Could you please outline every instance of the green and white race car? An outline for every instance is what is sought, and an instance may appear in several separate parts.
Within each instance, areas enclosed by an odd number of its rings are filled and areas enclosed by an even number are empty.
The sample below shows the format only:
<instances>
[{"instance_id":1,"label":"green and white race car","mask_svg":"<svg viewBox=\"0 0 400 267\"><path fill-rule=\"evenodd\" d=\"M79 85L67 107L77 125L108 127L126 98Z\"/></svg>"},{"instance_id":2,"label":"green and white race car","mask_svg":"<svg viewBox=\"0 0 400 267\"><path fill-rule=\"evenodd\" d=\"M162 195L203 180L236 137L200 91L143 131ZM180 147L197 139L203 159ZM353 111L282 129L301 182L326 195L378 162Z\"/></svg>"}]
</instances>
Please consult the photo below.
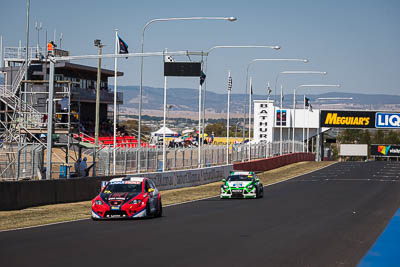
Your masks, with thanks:
<instances>
[{"instance_id":1,"label":"green and white race car","mask_svg":"<svg viewBox=\"0 0 400 267\"><path fill-rule=\"evenodd\" d=\"M226 179L222 179L223 184L221 188L220 198L258 198L263 197L263 186L254 172L242 171L232 171L230 175Z\"/></svg>"}]
</instances>

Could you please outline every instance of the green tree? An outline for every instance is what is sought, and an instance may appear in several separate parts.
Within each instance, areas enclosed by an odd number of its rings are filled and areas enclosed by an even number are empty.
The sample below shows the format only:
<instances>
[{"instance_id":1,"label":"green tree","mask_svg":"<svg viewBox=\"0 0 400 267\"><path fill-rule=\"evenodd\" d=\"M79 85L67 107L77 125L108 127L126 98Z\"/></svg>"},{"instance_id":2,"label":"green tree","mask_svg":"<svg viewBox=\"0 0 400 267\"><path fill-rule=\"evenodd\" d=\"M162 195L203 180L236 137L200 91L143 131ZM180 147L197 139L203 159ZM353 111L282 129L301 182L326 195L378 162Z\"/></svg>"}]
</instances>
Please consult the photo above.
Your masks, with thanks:
<instances>
[{"instance_id":1,"label":"green tree","mask_svg":"<svg viewBox=\"0 0 400 267\"><path fill-rule=\"evenodd\" d=\"M128 133L130 135L135 135L136 137L138 130L138 120L128 120L126 121L121 123L121 127L122 125ZM142 134L145 135L150 135L151 129L147 126L142 124L141 129Z\"/></svg>"},{"instance_id":2,"label":"green tree","mask_svg":"<svg viewBox=\"0 0 400 267\"><path fill-rule=\"evenodd\" d=\"M376 130L373 136L373 140L372 140L374 144L384 144L385 142L385 131L383 130Z\"/></svg>"},{"instance_id":3,"label":"green tree","mask_svg":"<svg viewBox=\"0 0 400 267\"><path fill-rule=\"evenodd\" d=\"M360 143L363 144L369 144L367 145L371 144L371 135L369 130L363 130L361 133L360 139Z\"/></svg>"},{"instance_id":4,"label":"green tree","mask_svg":"<svg viewBox=\"0 0 400 267\"><path fill-rule=\"evenodd\" d=\"M393 130L389 130L386 134L384 140L386 141L383 143L388 144L400 144L400 136L399 131Z\"/></svg>"},{"instance_id":5,"label":"green tree","mask_svg":"<svg viewBox=\"0 0 400 267\"><path fill-rule=\"evenodd\" d=\"M219 122L215 123L209 124L206 126L204 131L209 135L213 134L212 133L213 131L214 135L214 136L219 137L226 136L226 124L225 124L222 122Z\"/></svg>"}]
</instances>

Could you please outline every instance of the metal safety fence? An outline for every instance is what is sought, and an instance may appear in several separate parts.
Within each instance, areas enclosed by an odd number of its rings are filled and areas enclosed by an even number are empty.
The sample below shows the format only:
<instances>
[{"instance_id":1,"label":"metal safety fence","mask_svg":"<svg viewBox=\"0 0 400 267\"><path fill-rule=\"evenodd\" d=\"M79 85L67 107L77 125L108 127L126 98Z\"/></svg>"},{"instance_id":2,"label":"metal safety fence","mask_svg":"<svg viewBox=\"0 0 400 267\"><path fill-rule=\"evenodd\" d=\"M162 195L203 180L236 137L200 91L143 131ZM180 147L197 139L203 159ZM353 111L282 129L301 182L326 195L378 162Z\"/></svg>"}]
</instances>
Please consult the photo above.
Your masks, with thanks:
<instances>
[{"instance_id":1,"label":"metal safety fence","mask_svg":"<svg viewBox=\"0 0 400 267\"><path fill-rule=\"evenodd\" d=\"M129 174L150 172L166 170L192 169L202 167L216 166L251 160L271 157L296 152L303 152L303 142L295 142L294 151L292 151L293 145L292 141L284 141L281 148L280 142L252 144L245 144L231 145L227 150L227 146L210 145L206 145L201 148L201 160L198 159L198 147L184 148L166 148L166 154L165 167L163 160L163 147L145 148L138 149L136 148L115 148L115 174ZM114 174L114 167L113 162L114 152L114 148L110 147L106 147L97 152L98 162L95 171L96 175L109 175ZM140 157L140 164L138 161Z\"/></svg>"},{"instance_id":2,"label":"metal safety fence","mask_svg":"<svg viewBox=\"0 0 400 267\"><path fill-rule=\"evenodd\" d=\"M198 147L180 148L167 148L165 164L163 161L163 147L158 147L134 148L105 146L98 150L92 148L82 149L80 161L86 158L85 165L88 170L84 171L80 170L80 165L78 161L78 154L76 149L71 148L75 156L69 158L68 164L59 160L62 156L55 157L61 152L56 149L53 152L54 155L51 170L52 178L68 178L86 176L93 176L129 174L152 172L159 171L191 169L205 167L218 166L257 159L267 158L290 153L303 151L303 143L299 142L295 142L294 151L292 151L293 145L292 141L284 141L281 146L279 142L252 144L236 144L228 147L221 145L205 145L201 147L201 160L199 160ZM27 180L44 179L47 161L45 155L45 147L38 144L26 144L24 147L17 149L17 146L0 146L0 181L14 180L18 180L22 179ZM114 170L114 154L115 156L115 173Z\"/></svg>"}]
</instances>

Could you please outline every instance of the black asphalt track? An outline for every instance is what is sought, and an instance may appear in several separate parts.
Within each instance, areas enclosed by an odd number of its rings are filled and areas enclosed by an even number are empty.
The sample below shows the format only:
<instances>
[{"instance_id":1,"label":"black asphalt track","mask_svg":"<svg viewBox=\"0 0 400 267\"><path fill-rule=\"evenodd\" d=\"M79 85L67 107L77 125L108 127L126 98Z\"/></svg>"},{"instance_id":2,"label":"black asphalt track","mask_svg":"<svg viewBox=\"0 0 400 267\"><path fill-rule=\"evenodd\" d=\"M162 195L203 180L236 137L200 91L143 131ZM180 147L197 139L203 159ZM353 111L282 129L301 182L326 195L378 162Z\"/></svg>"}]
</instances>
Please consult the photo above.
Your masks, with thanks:
<instances>
[{"instance_id":1,"label":"black asphalt track","mask_svg":"<svg viewBox=\"0 0 400 267\"><path fill-rule=\"evenodd\" d=\"M215 198L165 208L163 218L138 220L98 221L86 220L42 227L0 233L0 260L2 266L176 266L356 266L376 240L400 205L400 163L382 162L359 162L355 163L338 163L318 171L284 182L264 188L264 198L252 200L222 200Z\"/></svg>"}]
</instances>

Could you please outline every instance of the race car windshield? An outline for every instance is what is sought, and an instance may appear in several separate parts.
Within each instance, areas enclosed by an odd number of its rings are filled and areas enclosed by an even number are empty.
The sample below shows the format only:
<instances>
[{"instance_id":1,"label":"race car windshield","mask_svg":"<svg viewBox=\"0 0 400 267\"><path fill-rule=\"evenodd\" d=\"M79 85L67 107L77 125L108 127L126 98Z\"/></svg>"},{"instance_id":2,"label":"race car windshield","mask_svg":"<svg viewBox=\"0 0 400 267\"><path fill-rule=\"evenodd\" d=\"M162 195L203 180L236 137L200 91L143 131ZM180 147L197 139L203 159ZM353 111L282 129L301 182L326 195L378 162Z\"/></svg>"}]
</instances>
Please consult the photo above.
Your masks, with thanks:
<instances>
[{"instance_id":1,"label":"race car windshield","mask_svg":"<svg viewBox=\"0 0 400 267\"><path fill-rule=\"evenodd\" d=\"M132 184L116 184L110 183L104 190L103 192L106 193L108 192L113 193L125 193L123 192L131 193L135 192L136 193L140 193L142 190L142 183Z\"/></svg>"},{"instance_id":2,"label":"race car windshield","mask_svg":"<svg viewBox=\"0 0 400 267\"><path fill-rule=\"evenodd\" d=\"M230 181L252 181L253 178L245 175L231 175L233 176L229 176L227 180Z\"/></svg>"}]
</instances>

